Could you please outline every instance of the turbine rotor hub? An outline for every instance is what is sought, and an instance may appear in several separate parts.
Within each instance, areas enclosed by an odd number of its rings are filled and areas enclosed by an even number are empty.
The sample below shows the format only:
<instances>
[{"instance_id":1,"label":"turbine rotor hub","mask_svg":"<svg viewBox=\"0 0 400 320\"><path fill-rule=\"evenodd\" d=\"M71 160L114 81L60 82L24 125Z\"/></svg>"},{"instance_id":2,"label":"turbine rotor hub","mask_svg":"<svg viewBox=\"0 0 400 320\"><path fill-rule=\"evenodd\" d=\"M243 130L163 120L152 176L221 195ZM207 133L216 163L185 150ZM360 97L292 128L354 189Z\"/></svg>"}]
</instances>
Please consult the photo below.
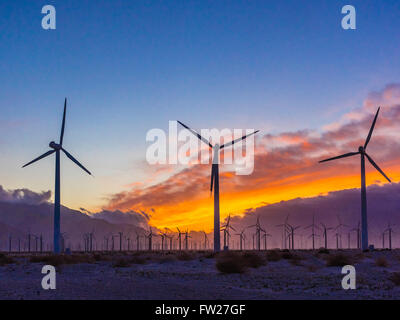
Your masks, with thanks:
<instances>
[{"instance_id":1,"label":"turbine rotor hub","mask_svg":"<svg viewBox=\"0 0 400 320\"><path fill-rule=\"evenodd\" d=\"M363 146L359 146L359 149L358 149L360 153L364 153L365 151Z\"/></svg>"},{"instance_id":2,"label":"turbine rotor hub","mask_svg":"<svg viewBox=\"0 0 400 320\"><path fill-rule=\"evenodd\" d=\"M61 145L58 144L53 141L51 143L50 141L49 147L55 150L59 150L61 149Z\"/></svg>"}]
</instances>

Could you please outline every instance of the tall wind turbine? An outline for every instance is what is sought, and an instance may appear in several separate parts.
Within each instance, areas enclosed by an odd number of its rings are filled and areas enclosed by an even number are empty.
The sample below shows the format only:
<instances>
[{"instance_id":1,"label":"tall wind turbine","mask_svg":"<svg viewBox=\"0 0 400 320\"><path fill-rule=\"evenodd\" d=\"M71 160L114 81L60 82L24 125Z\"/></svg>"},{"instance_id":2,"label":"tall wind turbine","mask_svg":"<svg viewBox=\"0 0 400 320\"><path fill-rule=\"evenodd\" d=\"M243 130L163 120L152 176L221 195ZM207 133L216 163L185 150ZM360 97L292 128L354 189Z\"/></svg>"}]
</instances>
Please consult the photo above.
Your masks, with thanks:
<instances>
[{"instance_id":1,"label":"tall wind turbine","mask_svg":"<svg viewBox=\"0 0 400 320\"><path fill-rule=\"evenodd\" d=\"M250 136L257 133L259 130L247 135L245 135L240 138L224 144L220 145L217 142L214 146L206 139L196 132L181 122L179 120L178 123L188 130L193 134L200 140L209 146L213 151L213 155L211 177L211 181L210 190L212 193L214 185L214 251L219 253L220 249L220 215L219 192L219 154L222 149L230 146L240 142Z\"/></svg>"},{"instance_id":2,"label":"tall wind turbine","mask_svg":"<svg viewBox=\"0 0 400 320\"><path fill-rule=\"evenodd\" d=\"M371 138L376 122L380 110L380 106L377 111L369 132L364 144L364 146L359 146L358 151L354 152L347 153L339 156L319 161L320 163L324 162L357 155L359 154L361 158L361 223L362 235L361 233L362 250L368 250L368 235L367 212L366 187L365 176L365 156L371 164L390 182L392 182L373 160L366 152L367 146Z\"/></svg>"},{"instance_id":3,"label":"tall wind turbine","mask_svg":"<svg viewBox=\"0 0 400 320\"><path fill-rule=\"evenodd\" d=\"M49 146L52 150L48 151L37 158L28 163L23 166L23 168L50 155L54 153L56 154L55 173L55 190L54 213L54 253L59 254L60 252L60 239L61 241L60 232L60 151L64 152L66 156L82 169L90 175L92 174L69 153L63 148L63 141L65 125L67 99L65 98L64 106L64 110L61 131L59 144L55 143L54 141L50 142Z\"/></svg>"}]
</instances>

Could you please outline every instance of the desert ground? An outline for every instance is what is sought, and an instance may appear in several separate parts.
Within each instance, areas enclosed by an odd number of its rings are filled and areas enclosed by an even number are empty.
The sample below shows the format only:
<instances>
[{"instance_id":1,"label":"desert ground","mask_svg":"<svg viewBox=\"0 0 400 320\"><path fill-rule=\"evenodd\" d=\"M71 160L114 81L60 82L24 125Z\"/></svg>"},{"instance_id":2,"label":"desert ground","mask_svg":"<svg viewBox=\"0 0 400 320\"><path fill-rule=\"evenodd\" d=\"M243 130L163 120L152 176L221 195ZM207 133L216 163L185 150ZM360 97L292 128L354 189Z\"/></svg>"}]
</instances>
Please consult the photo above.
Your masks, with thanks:
<instances>
[{"instance_id":1,"label":"desert ground","mask_svg":"<svg viewBox=\"0 0 400 320\"><path fill-rule=\"evenodd\" d=\"M256 252L224 252L217 255L210 252L162 252L92 253L55 256L50 254L34 255L14 255L0 254L0 299L169 299L239 299L244 300L259 299L400 299L400 250L364 252L356 250L322 250L295 251L275 250ZM41 269L46 264L55 265L57 270L56 290L43 290L41 286L42 276ZM343 290L341 284L342 278L341 265L353 264L356 269L356 290Z\"/></svg>"}]
</instances>

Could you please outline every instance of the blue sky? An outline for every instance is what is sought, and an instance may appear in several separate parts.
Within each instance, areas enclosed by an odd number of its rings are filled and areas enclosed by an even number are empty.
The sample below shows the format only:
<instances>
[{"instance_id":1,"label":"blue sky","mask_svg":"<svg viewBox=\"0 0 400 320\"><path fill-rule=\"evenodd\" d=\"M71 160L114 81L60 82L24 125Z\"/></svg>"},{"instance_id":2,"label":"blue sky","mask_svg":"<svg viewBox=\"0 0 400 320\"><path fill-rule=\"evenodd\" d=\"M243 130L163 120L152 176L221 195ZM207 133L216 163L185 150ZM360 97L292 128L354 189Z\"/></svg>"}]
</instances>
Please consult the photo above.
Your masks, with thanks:
<instances>
[{"instance_id":1,"label":"blue sky","mask_svg":"<svg viewBox=\"0 0 400 320\"><path fill-rule=\"evenodd\" d=\"M124 189L127 184L145 179L147 174L142 167L146 149L145 134L151 128L167 128L169 120L180 119L196 128L255 128L274 133L309 128L315 129L334 121L353 108L359 107L368 93L392 82L399 82L400 58L400 5L399 1L217 1L17 1L0 2L0 111L0 147L2 151L0 183L9 188L26 187L39 191L53 188L53 160L48 159L22 171L19 166L47 150L47 144L59 136L63 100L66 95L69 100L65 147L95 173L95 179L87 177L67 161L63 161L63 203L77 208L79 204L92 208L103 201L105 196ZM55 5L57 12L57 30L47 32L41 28L41 7L47 4ZM357 30L344 31L341 27L341 7L346 4L355 5L357 12Z\"/></svg>"}]
</instances>

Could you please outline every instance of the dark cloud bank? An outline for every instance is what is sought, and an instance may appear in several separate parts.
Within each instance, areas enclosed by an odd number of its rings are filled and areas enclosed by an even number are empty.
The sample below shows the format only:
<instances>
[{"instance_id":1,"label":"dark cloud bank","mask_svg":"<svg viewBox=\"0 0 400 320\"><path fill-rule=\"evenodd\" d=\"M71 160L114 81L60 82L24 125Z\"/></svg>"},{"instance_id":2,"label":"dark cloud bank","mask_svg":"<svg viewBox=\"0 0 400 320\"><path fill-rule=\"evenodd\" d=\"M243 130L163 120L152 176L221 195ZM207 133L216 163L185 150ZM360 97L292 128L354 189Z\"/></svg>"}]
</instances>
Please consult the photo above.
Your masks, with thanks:
<instances>
[{"instance_id":1,"label":"dark cloud bank","mask_svg":"<svg viewBox=\"0 0 400 320\"><path fill-rule=\"evenodd\" d=\"M355 189L338 191L312 198L300 198L260 207L256 209L249 209L243 217L233 217L231 222L237 231L254 224L258 215L263 227L273 236L269 241L270 247L280 247L282 242L281 229L277 227L289 214L289 224L303 226L298 229L297 238L303 237L303 245L310 247L311 242L308 238L310 231L303 228L312 223L313 214L317 225L321 222L333 227L338 225L338 214L343 223L353 228L357 225L360 219L360 189ZM5 190L0 185L0 248L5 249L8 235L11 234L15 237L26 237L27 233L42 234L50 243L52 238L53 205L47 201L50 199L50 192L36 193L26 189L14 190ZM71 243L82 242L82 234L94 231L98 242L102 241L103 237L112 234L116 235L120 231L128 235L133 235L137 232L142 233L148 229L148 217L145 213L113 211L105 211L94 213L72 210L66 207L61 209L62 232L66 232L68 238ZM381 186L377 185L370 186L367 191L368 203L368 219L371 242L380 248L381 242L380 235L389 221L395 224L399 224L400 203L399 199L400 191L400 183L393 183ZM350 228L343 228L343 245L347 247L347 233ZM329 234L329 246L335 246L334 231ZM194 231L191 236L199 242L203 234ZM250 246L252 229L247 229L248 244ZM394 245L400 244L395 233L394 238ZM232 242L238 242L237 236L233 235ZM352 246L355 242L355 234L352 234Z\"/></svg>"}]
</instances>

